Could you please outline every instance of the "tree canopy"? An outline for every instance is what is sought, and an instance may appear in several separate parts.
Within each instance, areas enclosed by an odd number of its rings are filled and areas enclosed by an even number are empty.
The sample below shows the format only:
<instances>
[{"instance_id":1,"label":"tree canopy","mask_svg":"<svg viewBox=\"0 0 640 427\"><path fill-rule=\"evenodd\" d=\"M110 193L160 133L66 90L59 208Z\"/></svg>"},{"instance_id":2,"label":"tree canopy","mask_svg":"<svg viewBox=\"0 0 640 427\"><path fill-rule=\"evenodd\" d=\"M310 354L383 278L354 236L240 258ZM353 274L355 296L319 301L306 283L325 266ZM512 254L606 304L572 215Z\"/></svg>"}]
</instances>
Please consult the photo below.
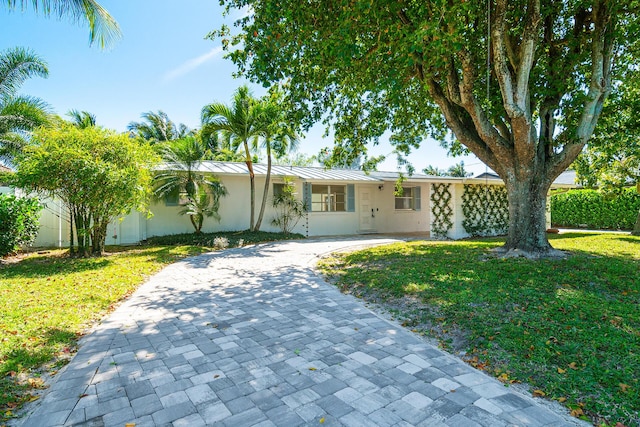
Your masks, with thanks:
<instances>
[{"instance_id":1,"label":"tree canopy","mask_svg":"<svg viewBox=\"0 0 640 427\"><path fill-rule=\"evenodd\" d=\"M633 69L629 73L626 83L605 103L603 115L592 138L584 151L573 164L577 173L579 182L585 187L597 188L607 193L616 193L626 186L636 185L640 193L640 71ZM633 232L640 236L640 211Z\"/></svg>"},{"instance_id":2,"label":"tree canopy","mask_svg":"<svg viewBox=\"0 0 640 427\"><path fill-rule=\"evenodd\" d=\"M304 128L320 120L332 126L336 141L335 151L356 158L366 152L367 143L376 143L385 131L391 131L391 140L399 154L406 154L429 136L443 140L448 128L455 134L455 144L462 144L501 176L509 193L509 232L504 249L542 255L553 252L545 234L545 200L552 181L575 159L590 138L619 69L627 68L633 58L629 43L637 43L638 19L638 0L624 2L609 0L508 0L451 2L442 0L410 1L322 1L276 2L265 0L222 0L228 9L251 10L236 22L237 33L225 27L208 35L221 38L240 73L264 85L285 81L288 97Z\"/></svg>"},{"instance_id":3,"label":"tree canopy","mask_svg":"<svg viewBox=\"0 0 640 427\"><path fill-rule=\"evenodd\" d=\"M68 122L60 121L56 126L40 128L34 132L31 143L17 159L18 168L14 184L21 188L60 198L68 206L78 243L78 253L83 256L91 254L100 255L104 250L107 226L111 221L135 208L144 209L151 193L151 175L149 168L156 157L150 147L136 139L98 127L80 128Z\"/></svg>"}]
</instances>

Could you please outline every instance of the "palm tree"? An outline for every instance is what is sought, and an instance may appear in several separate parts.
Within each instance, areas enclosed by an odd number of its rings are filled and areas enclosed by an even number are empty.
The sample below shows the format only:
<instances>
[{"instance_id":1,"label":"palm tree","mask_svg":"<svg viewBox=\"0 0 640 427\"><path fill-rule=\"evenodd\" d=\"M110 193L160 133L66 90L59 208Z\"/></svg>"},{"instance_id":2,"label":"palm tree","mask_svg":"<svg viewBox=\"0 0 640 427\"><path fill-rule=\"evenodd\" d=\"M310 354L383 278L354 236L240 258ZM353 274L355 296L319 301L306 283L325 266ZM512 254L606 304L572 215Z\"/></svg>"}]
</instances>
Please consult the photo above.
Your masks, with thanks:
<instances>
[{"instance_id":1,"label":"palm tree","mask_svg":"<svg viewBox=\"0 0 640 427\"><path fill-rule=\"evenodd\" d=\"M447 174L448 176L457 177L468 177L474 174L471 173L466 171L465 167L464 166L464 161L461 161L461 162L452 166L448 168Z\"/></svg>"},{"instance_id":2,"label":"palm tree","mask_svg":"<svg viewBox=\"0 0 640 427\"><path fill-rule=\"evenodd\" d=\"M66 114L72 119L70 121L77 127L81 129L85 129L87 128L96 126L96 116L86 111L80 111L73 109Z\"/></svg>"},{"instance_id":3,"label":"palm tree","mask_svg":"<svg viewBox=\"0 0 640 427\"><path fill-rule=\"evenodd\" d=\"M267 170L264 189L260 211L255 226L255 230L259 230L261 225L267 201L270 184L270 179L272 164L272 153L277 157L285 156L288 152L294 151L298 148L299 142L298 135L294 128L290 126L286 116L285 111L282 107L282 98L281 93L275 90L270 97L263 100L261 108L261 119L263 123L260 127L263 146L266 150L267 158Z\"/></svg>"},{"instance_id":4,"label":"palm tree","mask_svg":"<svg viewBox=\"0 0 640 427\"><path fill-rule=\"evenodd\" d=\"M10 161L21 149L26 143L25 134L36 127L45 124L49 121L49 106L39 98L17 95L18 88L29 78L36 76L47 77L48 73L47 65L41 58L31 51L26 49L17 47L0 52L0 159Z\"/></svg>"},{"instance_id":5,"label":"palm tree","mask_svg":"<svg viewBox=\"0 0 640 427\"><path fill-rule=\"evenodd\" d=\"M201 121L205 132L210 132L220 131L229 136L233 148L237 147L242 144L244 151L244 161L248 169L250 180L250 231L255 231L255 174L253 168L253 160L250 147L255 148L259 137L263 131L263 120L261 120L261 108L259 103L251 94L247 86L242 86L235 91L231 107L221 103L212 103L202 108Z\"/></svg>"},{"instance_id":6,"label":"palm tree","mask_svg":"<svg viewBox=\"0 0 640 427\"><path fill-rule=\"evenodd\" d=\"M161 199L176 193L186 193L187 202L180 214L188 214L196 233L199 233L205 216L219 218L217 214L219 206L219 199L228 193L219 180L215 177L198 172L197 168L203 159L207 150L203 143L194 137L190 136L185 138L168 142L161 147L162 158L165 162L165 169L157 174L154 179L155 183L155 197Z\"/></svg>"},{"instance_id":7,"label":"palm tree","mask_svg":"<svg viewBox=\"0 0 640 427\"><path fill-rule=\"evenodd\" d=\"M151 111L142 114L143 122L130 122L127 127L130 132L152 143L175 140L188 136L191 132L187 126L183 124L176 125L168 116L165 112L158 110L157 114Z\"/></svg>"},{"instance_id":8,"label":"palm tree","mask_svg":"<svg viewBox=\"0 0 640 427\"><path fill-rule=\"evenodd\" d=\"M97 41L101 48L111 46L113 42L121 37L120 29L117 23L111 15L96 0L31 0L30 2L26 0L7 0L4 2L12 11L19 5L23 11L27 8L27 4L31 2L33 9L37 12L41 12L46 16L69 17L76 22L84 20L88 23L90 32L90 45Z\"/></svg>"}]
</instances>

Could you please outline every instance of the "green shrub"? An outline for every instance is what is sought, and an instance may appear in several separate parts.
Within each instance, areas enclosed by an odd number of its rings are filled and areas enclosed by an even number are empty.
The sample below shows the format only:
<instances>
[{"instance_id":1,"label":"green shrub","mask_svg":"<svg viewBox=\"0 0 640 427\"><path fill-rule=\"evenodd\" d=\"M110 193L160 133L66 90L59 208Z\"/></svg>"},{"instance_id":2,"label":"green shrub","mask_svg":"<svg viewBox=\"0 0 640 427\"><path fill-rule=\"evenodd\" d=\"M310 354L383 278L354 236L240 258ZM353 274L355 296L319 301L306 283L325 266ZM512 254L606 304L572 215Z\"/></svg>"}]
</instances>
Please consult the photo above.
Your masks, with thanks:
<instances>
[{"instance_id":1,"label":"green shrub","mask_svg":"<svg viewBox=\"0 0 640 427\"><path fill-rule=\"evenodd\" d=\"M635 188L626 188L618 194L607 194L594 190L572 190L565 193L556 194L551 197L551 208L552 222L554 226L573 227L583 227L599 229L615 229L628 230L633 229L640 207L640 197Z\"/></svg>"},{"instance_id":2,"label":"green shrub","mask_svg":"<svg viewBox=\"0 0 640 427\"><path fill-rule=\"evenodd\" d=\"M22 246L32 244L37 235L39 224L39 214L42 206L38 200L33 198L19 198L12 195L0 195L0 256L4 256L14 252Z\"/></svg>"},{"instance_id":3,"label":"green shrub","mask_svg":"<svg viewBox=\"0 0 640 427\"><path fill-rule=\"evenodd\" d=\"M153 245L187 245L211 247L216 247L216 239L221 238L226 238L228 247L233 247L257 243L282 240L302 239L305 237L296 233L276 233L260 231L228 231L226 232L200 233L190 233L160 236L154 236L147 239L146 244Z\"/></svg>"}]
</instances>

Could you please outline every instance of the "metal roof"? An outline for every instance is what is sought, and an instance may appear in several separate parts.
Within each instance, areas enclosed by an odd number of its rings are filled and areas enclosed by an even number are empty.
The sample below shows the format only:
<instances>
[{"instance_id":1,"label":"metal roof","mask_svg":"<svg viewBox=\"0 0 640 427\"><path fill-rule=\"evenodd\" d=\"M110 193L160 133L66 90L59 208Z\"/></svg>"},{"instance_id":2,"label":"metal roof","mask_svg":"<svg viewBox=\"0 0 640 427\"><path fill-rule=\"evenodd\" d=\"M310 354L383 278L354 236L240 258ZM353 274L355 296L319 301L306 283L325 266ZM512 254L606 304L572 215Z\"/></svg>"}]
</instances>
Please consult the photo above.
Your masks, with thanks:
<instances>
[{"instance_id":1,"label":"metal roof","mask_svg":"<svg viewBox=\"0 0 640 427\"><path fill-rule=\"evenodd\" d=\"M340 169L326 169L319 167L309 167L291 166L273 165L271 171L271 176L289 176L298 178L303 180L326 181L372 181L377 182L381 180L360 170ZM207 172L219 175L248 175L247 167L245 163L237 162L228 162L202 161L195 169L200 172ZM267 171L267 164L254 163L253 167L255 175L266 175ZM171 169L171 164L163 164L158 168L164 170Z\"/></svg>"},{"instance_id":2,"label":"metal roof","mask_svg":"<svg viewBox=\"0 0 640 427\"><path fill-rule=\"evenodd\" d=\"M398 179L400 172L380 171L365 172L360 170L342 169L325 169L321 167L309 167L273 165L271 173L272 177L279 177L289 176L308 181L348 181L377 182L394 181ZM406 181L423 181L453 183L457 182L466 183L470 182L478 183L490 181L494 183L503 183L498 175L485 173L472 178L440 176L434 176L421 174L405 175ZM206 172L218 175L248 175L246 164L242 162L229 162L203 161L194 169L199 172ZM558 186L567 187L575 186L575 171L565 171L554 183L554 187ZM263 176L267 174L267 164L253 163L254 175ZM172 170L171 164L164 163L157 168L161 170Z\"/></svg>"}]
</instances>

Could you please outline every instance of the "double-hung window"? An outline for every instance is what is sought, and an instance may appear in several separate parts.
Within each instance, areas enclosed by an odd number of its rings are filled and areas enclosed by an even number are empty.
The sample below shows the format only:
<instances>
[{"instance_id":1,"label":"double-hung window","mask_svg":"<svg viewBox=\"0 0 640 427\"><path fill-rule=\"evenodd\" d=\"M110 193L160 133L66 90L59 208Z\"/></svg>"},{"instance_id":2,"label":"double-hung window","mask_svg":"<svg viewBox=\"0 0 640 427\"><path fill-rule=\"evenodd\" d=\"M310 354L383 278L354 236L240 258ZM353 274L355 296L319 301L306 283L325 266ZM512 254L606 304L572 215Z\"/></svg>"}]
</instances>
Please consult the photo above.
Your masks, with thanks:
<instances>
[{"instance_id":1,"label":"double-hung window","mask_svg":"<svg viewBox=\"0 0 640 427\"><path fill-rule=\"evenodd\" d=\"M420 187L402 187L402 193L395 196L395 210L420 210Z\"/></svg>"},{"instance_id":2,"label":"double-hung window","mask_svg":"<svg viewBox=\"0 0 640 427\"><path fill-rule=\"evenodd\" d=\"M331 185L313 184L311 187L311 210L319 212L342 212L346 211L346 192L345 185Z\"/></svg>"}]
</instances>

